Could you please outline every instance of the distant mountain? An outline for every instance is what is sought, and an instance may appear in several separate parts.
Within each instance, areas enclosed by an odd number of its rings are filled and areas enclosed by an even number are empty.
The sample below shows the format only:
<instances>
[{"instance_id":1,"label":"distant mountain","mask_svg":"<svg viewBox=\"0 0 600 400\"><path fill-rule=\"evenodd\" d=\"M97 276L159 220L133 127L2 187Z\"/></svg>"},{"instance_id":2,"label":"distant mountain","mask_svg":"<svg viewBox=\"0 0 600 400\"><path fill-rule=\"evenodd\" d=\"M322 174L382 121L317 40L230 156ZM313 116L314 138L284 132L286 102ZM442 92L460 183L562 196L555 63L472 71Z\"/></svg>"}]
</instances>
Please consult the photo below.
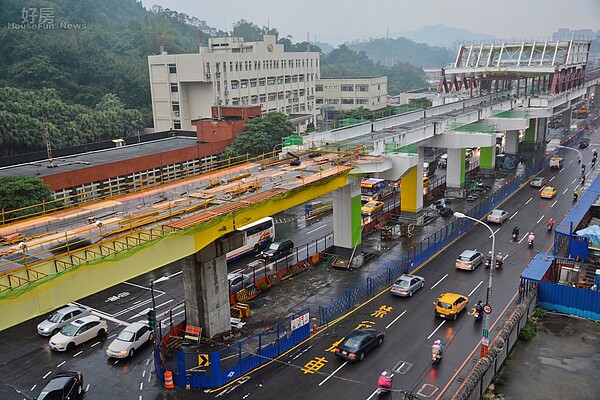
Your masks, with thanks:
<instances>
[{"instance_id":1,"label":"distant mountain","mask_svg":"<svg viewBox=\"0 0 600 400\"><path fill-rule=\"evenodd\" d=\"M326 54L330 52L334 49L334 46L328 43L322 42L317 42L319 41L313 43L318 46L322 51L322 52Z\"/></svg>"},{"instance_id":2,"label":"distant mountain","mask_svg":"<svg viewBox=\"0 0 600 400\"><path fill-rule=\"evenodd\" d=\"M405 38L389 39L380 38L364 41L354 41L345 45L356 52L364 52L369 58L386 66L392 66L399 62L408 63L412 65L424 68L440 68L445 66L453 60L453 54L449 49L441 47L433 47L423 43L417 43Z\"/></svg>"},{"instance_id":3,"label":"distant mountain","mask_svg":"<svg viewBox=\"0 0 600 400\"><path fill-rule=\"evenodd\" d=\"M448 27L443 25L433 25L424 27L415 31L406 32L399 32L391 33L390 36L397 37L403 37L418 43L425 43L431 46L437 46L449 48L452 48L454 43L466 41L492 41L496 38L492 35L473 33L464 29Z\"/></svg>"}]
</instances>

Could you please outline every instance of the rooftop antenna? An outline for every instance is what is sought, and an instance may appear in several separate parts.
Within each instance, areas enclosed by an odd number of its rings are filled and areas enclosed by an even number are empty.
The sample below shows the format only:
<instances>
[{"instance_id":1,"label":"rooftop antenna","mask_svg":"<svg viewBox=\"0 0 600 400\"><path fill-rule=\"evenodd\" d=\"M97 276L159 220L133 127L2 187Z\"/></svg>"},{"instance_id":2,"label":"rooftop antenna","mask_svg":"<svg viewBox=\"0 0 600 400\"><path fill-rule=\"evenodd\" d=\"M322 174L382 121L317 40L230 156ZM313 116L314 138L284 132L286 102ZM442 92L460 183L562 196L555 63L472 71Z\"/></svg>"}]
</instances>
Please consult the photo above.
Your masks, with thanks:
<instances>
[{"instance_id":1,"label":"rooftop antenna","mask_svg":"<svg viewBox=\"0 0 600 400\"><path fill-rule=\"evenodd\" d=\"M307 32L306 40L307 44L307 52L310 52L310 34L311 33Z\"/></svg>"},{"instance_id":2,"label":"rooftop antenna","mask_svg":"<svg viewBox=\"0 0 600 400\"><path fill-rule=\"evenodd\" d=\"M52 168L56 167L53 162L49 133L48 128L48 124L46 116L43 116L42 119L44 127L44 138L47 151L48 163L47 168Z\"/></svg>"},{"instance_id":3,"label":"rooftop antenna","mask_svg":"<svg viewBox=\"0 0 600 400\"><path fill-rule=\"evenodd\" d=\"M198 35L199 49L199 53L203 52L202 51L203 43L203 26L201 23L198 27Z\"/></svg>"}]
</instances>

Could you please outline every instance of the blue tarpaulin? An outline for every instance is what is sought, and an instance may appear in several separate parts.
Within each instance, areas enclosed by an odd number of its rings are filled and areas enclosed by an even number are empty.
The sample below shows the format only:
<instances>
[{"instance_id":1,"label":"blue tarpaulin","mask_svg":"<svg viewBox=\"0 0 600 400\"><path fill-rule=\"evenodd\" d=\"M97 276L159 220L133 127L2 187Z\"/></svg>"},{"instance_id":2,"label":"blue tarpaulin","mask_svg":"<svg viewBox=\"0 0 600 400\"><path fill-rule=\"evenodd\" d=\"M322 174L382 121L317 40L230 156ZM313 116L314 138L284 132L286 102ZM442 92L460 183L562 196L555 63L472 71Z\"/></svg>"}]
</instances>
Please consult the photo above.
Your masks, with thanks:
<instances>
[{"instance_id":1,"label":"blue tarpaulin","mask_svg":"<svg viewBox=\"0 0 600 400\"><path fill-rule=\"evenodd\" d=\"M593 247L600 248L600 226L596 225L592 225L580 230L575 233L579 236L587 238L590 243Z\"/></svg>"}]
</instances>

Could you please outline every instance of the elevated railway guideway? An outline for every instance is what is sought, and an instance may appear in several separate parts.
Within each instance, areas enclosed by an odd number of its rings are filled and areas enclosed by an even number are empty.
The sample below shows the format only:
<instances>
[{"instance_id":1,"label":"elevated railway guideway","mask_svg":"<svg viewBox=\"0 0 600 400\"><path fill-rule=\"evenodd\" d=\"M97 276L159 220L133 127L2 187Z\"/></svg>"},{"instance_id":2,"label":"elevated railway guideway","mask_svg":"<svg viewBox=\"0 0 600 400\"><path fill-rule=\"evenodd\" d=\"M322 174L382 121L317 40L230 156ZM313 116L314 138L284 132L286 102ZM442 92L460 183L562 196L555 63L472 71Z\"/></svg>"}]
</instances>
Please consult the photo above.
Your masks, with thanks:
<instances>
[{"instance_id":1,"label":"elevated railway guideway","mask_svg":"<svg viewBox=\"0 0 600 400\"><path fill-rule=\"evenodd\" d=\"M217 239L235 231L237 227L301 204L347 185L349 173L365 154L354 146L351 152L321 152L319 156L300 154L302 162L297 166L292 166L289 159L275 159L252 162L177 182L150 190L33 218L0 227L0 236L5 236L19 232L25 244L5 243L0 248L0 330L4 329L73 301L195 253ZM164 192L172 195L169 200L164 199ZM94 215L104 215L103 219L93 219Z\"/></svg>"}]
</instances>

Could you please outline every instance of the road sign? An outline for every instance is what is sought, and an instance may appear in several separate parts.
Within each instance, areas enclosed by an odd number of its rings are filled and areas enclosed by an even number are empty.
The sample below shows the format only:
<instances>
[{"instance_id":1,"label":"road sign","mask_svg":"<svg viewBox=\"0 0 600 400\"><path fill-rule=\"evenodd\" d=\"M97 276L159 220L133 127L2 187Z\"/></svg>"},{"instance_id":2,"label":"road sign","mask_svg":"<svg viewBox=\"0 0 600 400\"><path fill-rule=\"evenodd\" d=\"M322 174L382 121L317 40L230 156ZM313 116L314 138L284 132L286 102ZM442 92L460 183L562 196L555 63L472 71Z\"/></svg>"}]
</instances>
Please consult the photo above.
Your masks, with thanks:
<instances>
[{"instance_id":1,"label":"road sign","mask_svg":"<svg viewBox=\"0 0 600 400\"><path fill-rule=\"evenodd\" d=\"M209 355L207 354L198 354L198 365L201 366L206 366L206 367L210 366Z\"/></svg>"},{"instance_id":2,"label":"road sign","mask_svg":"<svg viewBox=\"0 0 600 400\"><path fill-rule=\"evenodd\" d=\"M489 347L489 338L485 337L487 338L482 338L482 342L481 342L483 346Z\"/></svg>"},{"instance_id":3,"label":"road sign","mask_svg":"<svg viewBox=\"0 0 600 400\"><path fill-rule=\"evenodd\" d=\"M492 312L492 308L491 305L487 304L486 303L483 307L483 311L487 314L490 314Z\"/></svg>"}]
</instances>

